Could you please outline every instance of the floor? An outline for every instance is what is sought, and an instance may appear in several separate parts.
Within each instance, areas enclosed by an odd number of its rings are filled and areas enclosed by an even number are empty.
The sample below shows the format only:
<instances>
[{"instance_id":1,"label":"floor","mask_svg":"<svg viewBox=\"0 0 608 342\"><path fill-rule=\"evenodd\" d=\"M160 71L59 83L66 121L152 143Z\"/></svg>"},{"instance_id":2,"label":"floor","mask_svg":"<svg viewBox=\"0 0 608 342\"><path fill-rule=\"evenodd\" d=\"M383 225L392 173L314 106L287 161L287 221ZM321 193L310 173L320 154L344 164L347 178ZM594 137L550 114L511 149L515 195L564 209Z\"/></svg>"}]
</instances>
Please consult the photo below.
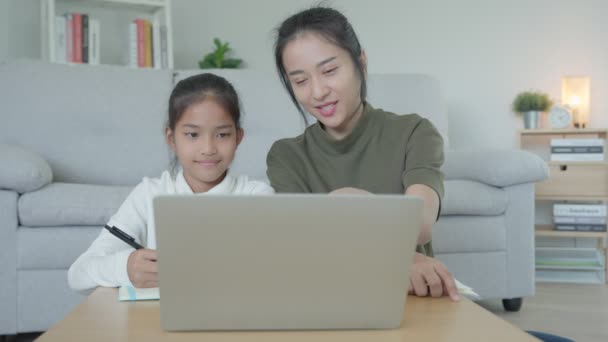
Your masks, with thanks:
<instances>
[{"instance_id":1,"label":"floor","mask_svg":"<svg viewBox=\"0 0 608 342\"><path fill-rule=\"evenodd\" d=\"M500 301L496 300L480 302L481 306L524 330L535 330L564 336L579 342L608 342L608 285L600 285L558 284L538 283L535 297L524 299L524 303L520 312L505 312ZM8 337L5 342L31 342L40 334L32 333ZM4 342L0 337L0 342Z\"/></svg>"},{"instance_id":2,"label":"floor","mask_svg":"<svg viewBox=\"0 0 608 342\"><path fill-rule=\"evenodd\" d=\"M520 312L505 312L500 301L485 301L480 304L490 311L524 330L533 330L545 332L567 337L576 341L587 342L608 342L608 285L561 284L537 283L536 296L524 299L524 303Z\"/></svg>"}]
</instances>

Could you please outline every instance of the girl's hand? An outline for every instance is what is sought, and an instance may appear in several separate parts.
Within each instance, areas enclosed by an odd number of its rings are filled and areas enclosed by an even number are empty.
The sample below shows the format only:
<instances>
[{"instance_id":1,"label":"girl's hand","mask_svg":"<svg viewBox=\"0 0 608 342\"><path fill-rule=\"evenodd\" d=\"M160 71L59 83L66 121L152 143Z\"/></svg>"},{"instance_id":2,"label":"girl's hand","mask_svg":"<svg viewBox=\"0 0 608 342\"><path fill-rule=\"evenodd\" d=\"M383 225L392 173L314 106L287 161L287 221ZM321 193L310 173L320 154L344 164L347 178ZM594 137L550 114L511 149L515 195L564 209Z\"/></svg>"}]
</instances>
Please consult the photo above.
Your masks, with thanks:
<instances>
[{"instance_id":1,"label":"girl's hand","mask_svg":"<svg viewBox=\"0 0 608 342\"><path fill-rule=\"evenodd\" d=\"M157 254L157 250L145 249L141 249L133 251L129 256L127 264L127 270L130 281L137 288L143 288L158 287L158 273Z\"/></svg>"},{"instance_id":2,"label":"girl's hand","mask_svg":"<svg viewBox=\"0 0 608 342\"><path fill-rule=\"evenodd\" d=\"M420 253L416 252L414 258L414 262L410 278L410 284L409 293L418 296L431 296L433 297L448 296L454 301L458 301L459 297L458 292L454 278L444 265L438 260L424 255Z\"/></svg>"}]
</instances>

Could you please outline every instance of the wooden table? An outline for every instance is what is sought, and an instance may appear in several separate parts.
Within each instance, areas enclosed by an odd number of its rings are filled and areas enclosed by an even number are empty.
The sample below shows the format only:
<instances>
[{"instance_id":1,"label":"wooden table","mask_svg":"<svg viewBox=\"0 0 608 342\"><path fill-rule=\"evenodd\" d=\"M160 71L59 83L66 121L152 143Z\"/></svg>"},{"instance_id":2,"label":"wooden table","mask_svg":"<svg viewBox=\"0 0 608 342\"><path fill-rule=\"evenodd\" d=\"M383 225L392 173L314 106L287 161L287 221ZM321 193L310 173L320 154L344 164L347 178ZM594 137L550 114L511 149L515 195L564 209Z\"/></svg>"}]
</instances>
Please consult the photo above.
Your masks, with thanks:
<instances>
[{"instance_id":1,"label":"wooden table","mask_svg":"<svg viewBox=\"0 0 608 342\"><path fill-rule=\"evenodd\" d=\"M317 342L332 341L378 342L425 341L536 341L536 339L470 301L465 299L455 303L446 298L421 298L409 296L402 324L400 329L390 330L307 331L215 332L164 332L160 326L160 308L159 301L117 302L117 289L99 288L65 318L36 340L41 342L58 341L64 342L75 341L102 342L117 341L219 341L223 342L262 341L278 342L295 341L313 341Z\"/></svg>"}]
</instances>

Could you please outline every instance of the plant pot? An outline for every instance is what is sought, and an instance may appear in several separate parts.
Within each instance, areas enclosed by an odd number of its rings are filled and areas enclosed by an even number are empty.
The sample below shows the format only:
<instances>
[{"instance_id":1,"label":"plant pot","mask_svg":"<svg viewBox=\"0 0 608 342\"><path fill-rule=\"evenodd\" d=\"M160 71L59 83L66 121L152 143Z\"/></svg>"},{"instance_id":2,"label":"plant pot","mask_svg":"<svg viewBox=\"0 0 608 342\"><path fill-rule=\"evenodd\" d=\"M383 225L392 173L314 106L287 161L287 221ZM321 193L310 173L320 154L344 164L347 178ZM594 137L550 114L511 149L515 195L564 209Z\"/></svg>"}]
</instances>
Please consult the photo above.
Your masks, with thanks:
<instances>
[{"instance_id":1,"label":"plant pot","mask_svg":"<svg viewBox=\"0 0 608 342\"><path fill-rule=\"evenodd\" d=\"M541 112L537 111L528 111L523 113L524 123L525 130L526 129L536 129L540 127Z\"/></svg>"}]
</instances>

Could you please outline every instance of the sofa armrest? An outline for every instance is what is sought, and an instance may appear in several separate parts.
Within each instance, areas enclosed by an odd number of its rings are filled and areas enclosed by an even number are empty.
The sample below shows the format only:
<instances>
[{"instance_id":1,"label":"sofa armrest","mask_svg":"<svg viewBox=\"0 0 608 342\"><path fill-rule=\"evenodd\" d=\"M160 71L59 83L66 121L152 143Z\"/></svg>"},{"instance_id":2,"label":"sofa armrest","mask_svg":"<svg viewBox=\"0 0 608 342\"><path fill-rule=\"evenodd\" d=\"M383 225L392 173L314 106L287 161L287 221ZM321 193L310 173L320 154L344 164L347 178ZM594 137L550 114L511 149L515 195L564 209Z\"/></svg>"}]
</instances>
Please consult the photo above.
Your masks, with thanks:
<instances>
[{"instance_id":1,"label":"sofa armrest","mask_svg":"<svg viewBox=\"0 0 608 342\"><path fill-rule=\"evenodd\" d=\"M17 213L18 194L13 191L0 190L0 304L0 335L12 335L17 333L17 229L18 222Z\"/></svg>"},{"instance_id":2,"label":"sofa armrest","mask_svg":"<svg viewBox=\"0 0 608 342\"><path fill-rule=\"evenodd\" d=\"M0 165L3 165L0 169L0 189L6 189L22 193L33 191L38 189L48 184L52 181L52 171L50 166L44 158L37 154L31 151L18 146L5 144L0 144Z\"/></svg>"},{"instance_id":3,"label":"sofa armrest","mask_svg":"<svg viewBox=\"0 0 608 342\"><path fill-rule=\"evenodd\" d=\"M549 171L546 162L536 155L526 151L514 149L464 149L458 150L446 151L445 161L442 170L445 174L446 180L455 179L476 181L497 187L505 187L518 184L528 183L542 181L548 177Z\"/></svg>"}]
</instances>

